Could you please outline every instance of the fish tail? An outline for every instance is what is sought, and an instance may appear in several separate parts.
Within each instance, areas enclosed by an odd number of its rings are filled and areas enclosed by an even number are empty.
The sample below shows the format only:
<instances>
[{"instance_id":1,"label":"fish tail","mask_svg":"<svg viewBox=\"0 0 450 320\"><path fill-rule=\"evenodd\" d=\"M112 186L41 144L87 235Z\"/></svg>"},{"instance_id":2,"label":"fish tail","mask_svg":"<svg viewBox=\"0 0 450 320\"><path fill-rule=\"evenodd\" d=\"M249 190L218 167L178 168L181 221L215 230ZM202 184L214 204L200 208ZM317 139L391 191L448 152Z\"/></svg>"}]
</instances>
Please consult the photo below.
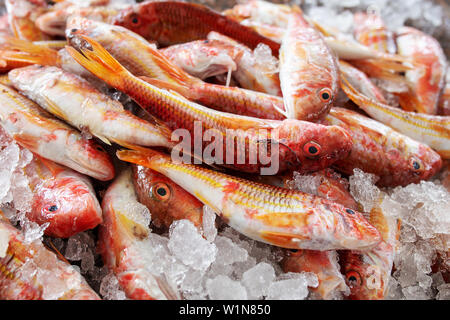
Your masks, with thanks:
<instances>
[{"instance_id":1,"label":"fish tail","mask_svg":"<svg viewBox=\"0 0 450 320\"><path fill-rule=\"evenodd\" d=\"M5 37L0 44L0 55L2 59L8 62L22 62L31 64L35 64L57 66L60 64L60 59L57 51L44 45L39 45L34 43L30 41L20 39L12 37Z\"/></svg>"},{"instance_id":2,"label":"fish tail","mask_svg":"<svg viewBox=\"0 0 450 320\"><path fill-rule=\"evenodd\" d=\"M120 90L124 84L124 80L134 76L124 67L105 49L96 41L84 35L79 36L86 42L79 47L79 51L72 47L66 45L66 49L71 56L81 65L92 73L112 86L113 86Z\"/></svg>"}]
</instances>

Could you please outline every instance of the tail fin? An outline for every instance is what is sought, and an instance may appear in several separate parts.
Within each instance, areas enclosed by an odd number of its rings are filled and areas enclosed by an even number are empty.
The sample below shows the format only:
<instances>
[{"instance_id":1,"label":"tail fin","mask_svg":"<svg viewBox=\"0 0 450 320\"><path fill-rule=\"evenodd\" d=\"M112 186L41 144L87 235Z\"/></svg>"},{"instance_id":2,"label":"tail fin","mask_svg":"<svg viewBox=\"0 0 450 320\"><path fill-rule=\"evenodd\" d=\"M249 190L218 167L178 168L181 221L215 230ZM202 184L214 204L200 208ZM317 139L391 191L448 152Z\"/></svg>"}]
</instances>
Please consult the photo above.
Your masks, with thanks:
<instances>
[{"instance_id":1,"label":"tail fin","mask_svg":"<svg viewBox=\"0 0 450 320\"><path fill-rule=\"evenodd\" d=\"M126 69L107 51L99 43L92 39L83 35L79 35L84 40L77 50L81 51L79 53L75 48L68 46L65 47L69 54L81 65L99 78L103 80L110 85L120 90L124 77L133 77L131 73Z\"/></svg>"},{"instance_id":2,"label":"tail fin","mask_svg":"<svg viewBox=\"0 0 450 320\"><path fill-rule=\"evenodd\" d=\"M8 62L23 62L31 64L35 64L57 66L61 63L57 51L43 45L39 45L34 43L30 41L20 39L12 37L5 37L0 44L0 55L2 59Z\"/></svg>"}]
</instances>

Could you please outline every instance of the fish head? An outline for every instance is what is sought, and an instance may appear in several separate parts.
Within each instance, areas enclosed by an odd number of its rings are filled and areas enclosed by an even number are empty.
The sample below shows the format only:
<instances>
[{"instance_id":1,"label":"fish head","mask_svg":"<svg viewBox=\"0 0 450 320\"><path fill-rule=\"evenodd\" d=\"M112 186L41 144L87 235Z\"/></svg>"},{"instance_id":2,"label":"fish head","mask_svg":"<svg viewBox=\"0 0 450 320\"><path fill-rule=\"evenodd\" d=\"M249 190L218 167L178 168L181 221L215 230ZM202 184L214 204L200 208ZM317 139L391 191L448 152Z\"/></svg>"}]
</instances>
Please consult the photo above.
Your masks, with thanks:
<instances>
[{"instance_id":1,"label":"fish head","mask_svg":"<svg viewBox=\"0 0 450 320\"><path fill-rule=\"evenodd\" d=\"M92 139L87 139L83 138L78 135L73 134L69 136L67 146L66 155L71 163L73 163L74 167L80 168L78 171L83 173L88 171L90 176L102 181L107 181L112 179L116 173L110 156L103 147Z\"/></svg>"},{"instance_id":2,"label":"fish head","mask_svg":"<svg viewBox=\"0 0 450 320\"><path fill-rule=\"evenodd\" d=\"M360 300L380 300L384 298L387 293L388 283L390 276L392 266L385 260L391 254L392 250L385 242L381 242L376 248L368 252L344 251L340 252L341 271L350 290L349 299Z\"/></svg>"},{"instance_id":3,"label":"fish head","mask_svg":"<svg viewBox=\"0 0 450 320\"><path fill-rule=\"evenodd\" d=\"M32 209L30 215L31 220L41 223L49 222L50 224L45 231L46 235L58 237L67 238L77 233L93 228L102 222L102 211L92 186L88 179L70 170L69 174L64 171L53 178L46 180L39 187L33 198Z\"/></svg>"},{"instance_id":4,"label":"fish head","mask_svg":"<svg viewBox=\"0 0 450 320\"><path fill-rule=\"evenodd\" d=\"M198 200L193 196L171 180L163 175L151 169L137 165L133 165L133 180L139 201L145 205L149 209L152 214L152 222L158 227L169 227L174 220L187 219L191 221L196 227L200 227L202 223L203 203Z\"/></svg>"},{"instance_id":5,"label":"fish head","mask_svg":"<svg viewBox=\"0 0 450 320\"><path fill-rule=\"evenodd\" d=\"M352 147L352 140L347 131L337 126L329 126L303 121L291 119L287 119L277 128L278 140L280 144L280 153L283 149L288 151L294 153L297 159L297 165L295 170L303 173L308 172L317 171L328 167L336 161L347 157Z\"/></svg>"},{"instance_id":6,"label":"fish head","mask_svg":"<svg viewBox=\"0 0 450 320\"><path fill-rule=\"evenodd\" d=\"M155 8L155 5L150 2L149 3L133 6L123 10L117 15L115 19L113 24L121 26L134 32L142 36L148 40L154 40L159 39L160 35L164 30L162 28L163 26L160 20L158 13Z\"/></svg>"}]
</instances>

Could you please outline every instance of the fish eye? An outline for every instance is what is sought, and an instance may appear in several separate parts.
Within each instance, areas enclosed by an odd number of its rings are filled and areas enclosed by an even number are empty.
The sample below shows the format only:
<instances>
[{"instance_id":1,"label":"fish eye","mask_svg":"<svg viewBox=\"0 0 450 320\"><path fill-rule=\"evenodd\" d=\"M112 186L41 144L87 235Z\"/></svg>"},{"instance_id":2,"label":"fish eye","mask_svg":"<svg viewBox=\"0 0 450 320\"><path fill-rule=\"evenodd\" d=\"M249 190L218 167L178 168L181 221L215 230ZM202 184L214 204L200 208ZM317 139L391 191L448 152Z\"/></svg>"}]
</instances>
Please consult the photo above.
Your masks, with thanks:
<instances>
[{"instance_id":1,"label":"fish eye","mask_svg":"<svg viewBox=\"0 0 450 320\"><path fill-rule=\"evenodd\" d=\"M355 287L363 285L362 284L362 279L359 273L355 271L352 270L346 273L346 280L347 284L351 287Z\"/></svg>"},{"instance_id":2,"label":"fish eye","mask_svg":"<svg viewBox=\"0 0 450 320\"><path fill-rule=\"evenodd\" d=\"M418 159L414 158L413 157L410 161L410 165L413 170L418 171L422 169L422 165L420 161Z\"/></svg>"},{"instance_id":3,"label":"fish eye","mask_svg":"<svg viewBox=\"0 0 450 320\"><path fill-rule=\"evenodd\" d=\"M169 199L171 194L169 187L164 183L157 183L156 185L152 187L152 193L155 199L162 200L164 201Z\"/></svg>"},{"instance_id":4,"label":"fish eye","mask_svg":"<svg viewBox=\"0 0 450 320\"><path fill-rule=\"evenodd\" d=\"M356 213L351 209L347 208L347 209L344 210L349 214L353 214L352 215Z\"/></svg>"},{"instance_id":5,"label":"fish eye","mask_svg":"<svg viewBox=\"0 0 450 320\"><path fill-rule=\"evenodd\" d=\"M52 213L56 212L59 208L57 204L51 204L47 205L44 209L45 212Z\"/></svg>"},{"instance_id":6,"label":"fish eye","mask_svg":"<svg viewBox=\"0 0 450 320\"><path fill-rule=\"evenodd\" d=\"M317 143L312 141L307 143L306 143L303 148L303 152L304 151L306 155L311 156L315 156L319 155L321 151L321 146Z\"/></svg>"},{"instance_id":7,"label":"fish eye","mask_svg":"<svg viewBox=\"0 0 450 320\"><path fill-rule=\"evenodd\" d=\"M106 152L101 146L97 146L96 149L98 151L102 152Z\"/></svg>"},{"instance_id":8,"label":"fish eye","mask_svg":"<svg viewBox=\"0 0 450 320\"><path fill-rule=\"evenodd\" d=\"M71 28L71 33L74 33L78 31L78 29L77 28L73 28L72 30Z\"/></svg>"},{"instance_id":9,"label":"fish eye","mask_svg":"<svg viewBox=\"0 0 450 320\"><path fill-rule=\"evenodd\" d=\"M328 88L323 88L323 89L319 91L319 95L320 99L324 102L329 102L332 98L332 93L330 89Z\"/></svg>"},{"instance_id":10,"label":"fish eye","mask_svg":"<svg viewBox=\"0 0 450 320\"><path fill-rule=\"evenodd\" d=\"M289 255L291 256L295 256L297 257L302 255L303 254L303 250L299 249L289 249Z\"/></svg>"},{"instance_id":11,"label":"fish eye","mask_svg":"<svg viewBox=\"0 0 450 320\"><path fill-rule=\"evenodd\" d=\"M137 15L133 15L131 18L131 20L132 24L137 25L139 23L139 19Z\"/></svg>"}]
</instances>

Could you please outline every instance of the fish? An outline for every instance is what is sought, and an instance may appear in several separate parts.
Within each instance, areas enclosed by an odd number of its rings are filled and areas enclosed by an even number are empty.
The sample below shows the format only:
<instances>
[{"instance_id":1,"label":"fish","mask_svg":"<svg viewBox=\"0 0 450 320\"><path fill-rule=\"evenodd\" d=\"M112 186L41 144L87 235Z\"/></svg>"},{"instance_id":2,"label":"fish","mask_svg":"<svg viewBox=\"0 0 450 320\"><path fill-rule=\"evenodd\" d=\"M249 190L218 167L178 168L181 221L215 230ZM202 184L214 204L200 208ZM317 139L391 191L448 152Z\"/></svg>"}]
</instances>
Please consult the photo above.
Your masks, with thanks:
<instances>
[{"instance_id":1,"label":"fish","mask_svg":"<svg viewBox=\"0 0 450 320\"><path fill-rule=\"evenodd\" d=\"M165 176L151 169L138 165L133 164L132 167L133 176L132 177L138 201L146 206L150 211L152 215L152 222L155 227L168 229L174 220L186 219L190 221L199 229L202 227L203 203Z\"/></svg>"},{"instance_id":2,"label":"fish","mask_svg":"<svg viewBox=\"0 0 450 320\"><path fill-rule=\"evenodd\" d=\"M27 67L15 69L9 72L9 77L14 87L30 99L37 103L43 108L57 117L82 131L87 131L107 144L111 144L110 140L119 144L122 142L146 146L171 147L171 130L162 124L153 124L141 119L124 109L121 103L110 98L100 92L87 81L80 77L56 67L32 65Z\"/></svg>"},{"instance_id":3,"label":"fish","mask_svg":"<svg viewBox=\"0 0 450 320\"><path fill-rule=\"evenodd\" d=\"M338 298L340 292L346 295L349 291L344 278L340 271L340 267L338 263L338 256L337 252L333 250L324 251L312 250L293 249L285 251L281 265L284 272L312 272L317 276L319 284L316 288L311 288L311 291L315 293L322 299L327 300Z\"/></svg>"},{"instance_id":4,"label":"fish","mask_svg":"<svg viewBox=\"0 0 450 320\"><path fill-rule=\"evenodd\" d=\"M222 155L227 155L227 150L234 153L234 159L244 159L245 163L241 164L236 160L220 165L230 167L238 171L255 172L268 167L261 162L261 156L254 165L250 160L251 147L264 147L270 145L270 158L279 162L268 160L269 164L278 166L273 171L280 172L292 167L299 171L315 171L327 167L336 160L346 156L351 147L350 139L345 130L335 126L325 126L295 119L288 119L281 121L260 119L215 111L190 101L178 94L154 86L134 76L121 65L97 42L85 36L81 36L89 45L89 49L84 47L80 49L82 54L72 47L66 48L75 60L98 77L117 89L127 94L133 99L144 109L169 125L170 129L182 128L195 137L196 120L203 130L211 129L219 136L225 137L229 135L227 143L223 144L224 151ZM236 153L229 148L234 148L234 140L248 146L245 151ZM273 150L272 145L279 146L278 150Z\"/></svg>"},{"instance_id":5,"label":"fish","mask_svg":"<svg viewBox=\"0 0 450 320\"><path fill-rule=\"evenodd\" d=\"M382 92L369 78L366 74L350 64L340 59L339 64L339 68L340 72L344 73L347 78L356 88L360 92L366 96L372 99L382 103L387 104L387 101Z\"/></svg>"},{"instance_id":6,"label":"fish","mask_svg":"<svg viewBox=\"0 0 450 320\"><path fill-rule=\"evenodd\" d=\"M438 41L432 37L412 27L401 27L397 32L396 40L398 48L398 53L403 56L411 59L415 66L413 69L406 71L405 76L410 87L409 93L399 94L400 99L399 103L405 110L418 112L432 115L436 115L438 111L438 104L441 92L445 84L445 78L447 70L447 60L442 48Z\"/></svg>"},{"instance_id":7,"label":"fish","mask_svg":"<svg viewBox=\"0 0 450 320\"><path fill-rule=\"evenodd\" d=\"M166 279L152 274L146 265L146 259L150 251L145 247L152 244L145 240L151 232L148 224L150 219L148 210L142 210L146 207L139 203L133 186L132 175L130 168L125 168L108 188L102 201L104 220L99 229L98 249L106 266L115 274L121 287L128 298L138 300L167 300L180 299L178 292L168 284Z\"/></svg>"},{"instance_id":8,"label":"fish","mask_svg":"<svg viewBox=\"0 0 450 320\"><path fill-rule=\"evenodd\" d=\"M438 108L438 115L449 116L450 116L450 67L448 67L447 70L446 79L446 83L444 87L439 101Z\"/></svg>"},{"instance_id":9,"label":"fish","mask_svg":"<svg viewBox=\"0 0 450 320\"><path fill-rule=\"evenodd\" d=\"M244 26L218 12L214 11L207 7L199 4L175 1L165 1L157 2L147 1L135 5L123 10L115 19L114 24L122 26L140 35L149 40L153 40L163 47L175 44L204 39L210 31L215 31L232 38L240 42L253 49L260 43L264 43L270 47L274 56L278 57L279 44L259 34L250 28Z\"/></svg>"},{"instance_id":10,"label":"fish","mask_svg":"<svg viewBox=\"0 0 450 320\"><path fill-rule=\"evenodd\" d=\"M35 22L37 27L46 34L53 36L65 36L66 22L69 17L73 15L84 17L89 19L107 22L112 22L114 18L124 7L124 5L115 5L88 7L82 7L68 3L62 2L52 7L52 9L38 17Z\"/></svg>"},{"instance_id":11,"label":"fish","mask_svg":"<svg viewBox=\"0 0 450 320\"><path fill-rule=\"evenodd\" d=\"M341 74L341 87L350 99L371 117L376 120L411 138L427 145L434 149L443 159L449 159L450 155L450 116L439 116L406 111L378 102L367 97L356 90L350 82L346 79L345 75Z\"/></svg>"},{"instance_id":12,"label":"fish","mask_svg":"<svg viewBox=\"0 0 450 320\"><path fill-rule=\"evenodd\" d=\"M412 183L418 183L422 180L430 179L439 171L442 165L441 156L426 144L417 141L375 120L353 111L343 108L333 107L325 121L329 124L337 125L347 130L353 138L353 147L349 157L336 162L332 165L339 171L351 176L354 168L358 168L366 172L374 174L380 178L377 182L378 186L388 187L405 186Z\"/></svg>"},{"instance_id":13,"label":"fish","mask_svg":"<svg viewBox=\"0 0 450 320\"><path fill-rule=\"evenodd\" d=\"M228 225L249 238L276 246L292 249L328 250L340 248L358 248L362 250L369 250L380 242L380 234L365 219L362 214L337 203L315 196L301 192L253 182L191 164L173 162L169 156L154 150L145 150L120 150L116 154L120 160L144 166L163 174L217 213Z\"/></svg>"},{"instance_id":14,"label":"fish","mask_svg":"<svg viewBox=\"0 0 450 320\"><path fill-rule=\"evenodd\" d=\"M28 219L41 225L48 224L44 231L45 235L56 237L67 238L78 233L95 227L102 222L102 212L93 187L88 178L68 168L59 165L48 159L43 159L37 155L31 154L31 158L24 168L21 169L28 181L28 186L33 195L31 201L31 210L25 214ZM3 147L14 143L14 141L0 125L0 138ZM19 146L21 158L29 151Z\"/></svg>"},{"instance_id":15,"label":"fish","mask_svg":"<svg viewBox=\"0 0 450 320\"><path fill-rule=\"evenodd\" d=\"M353 16L353 27L354 25L353 35L358 42L366 46L381 52L395 54L397 50L393 32L388 29L379 14L372 12L356 12Z\"/></svg>"},{"instance_id":16,"label":"fish","mask_svg":"<svg viewBox=\"0 0 450 320\"><path fill-rule=\"evenodd\" d=\"M170 61L170 60L144 39L124 28L86 19L79 17L72 17L68 22L67 37L73 47L78 48L83 44L78 40L81 35L89 37L102 45L114 58L134 75L146 77L147 81L152 81L156 86L177 92L189 99L213 109L221 111L234 113L251 112L252 116L270 119L274 119L284 107L282 98L250 90L207 83L197 78L193 77Z\"/></svg>"},{"instance_id":17,"label":"fish","mask_svg":"<svg viewBox=\"0 0 450 320\"><path fill-rule=\"evenodd\" d=\"M36 26L35 21L38 16L44 13L47 7L47 4L45 0L5 0L5 5L8 15L8 19L9 25L15 37L31 41L46 40L50 37L46 35Z\"/></svg>"},{"instance_id":18,"label":"fish","mask_svg":"<svg viewBox=\"0 0 450 320\"><path fill-rule=\"evenodd\" d=\"M207 78L212 77L233 71L236 71L237 67L235 60L238 53L233 46L220 40L195 40L195 41L174 45L160 49L161 53L167 57L173 63L191 75L203 80Z\"/></svg>"},{"instance_id":19,"label":"fish","mask_svg":"<svg viewBox=\"0 0 450 320\"><path fill-rule=\"evenodd\" d=\"M369 214L369 222L378 229L383 239L376 247L367 252L354 251L352 250L339 252L341 270L345 277L346 282L350 289L350 293L347 299L356 300L382 300L388 295L388 284L391 274L396 251L400 234L401 220L391 216L382 209L381 205L385 195L382 193L378 202L372 209Z\"/></svg>"},{"instance_id":20,"label":"fish","mask_svg":"<svg viewBox=\"0 0 450 320\"><path fill-rule=\"evenodd\" d=\"M64 165L76 171L102 181L106 181L112 179L115 173L114 168L110 157L102 147L93 140L84 138L79 132L57 119L34 103L10 87L0 84L0 123L7 132L18 144L43 158L51 160L59 164Z\"/></svg>"},{"instance_id":21,"label":"fish","mask_svg":"<svg viewBox=\"0 0 450 320\"><path fill-rule=\"evenodd\" d=\"M67 261L60 260L56 254L47 249L40 240L36 240L30 243L27 243L22 233L10 224L10 223L0 210L0 233L7 235L8 242L6 254L0 258L0 298L3 300L102 300L87 283L80 273L73 268Z\"/></svg>"},{"instance_id":22,"label":"fish","mask_svg":"<svg viewBox=\"0 0 450 320\"><path fill-rule=\"evenodd\" d=\"M308 120L313 121L323 118L328 112L337 94L339 88L338 84L339 76L337 69L337 62L333 54L326 44L321 34L311 25L304 18L301 9L294 7L289 17L289 21L282 42L280 50L280 69L279 74L281 89L283 96L285 110L287 118Z\"/></svg>"},{"instance_id":23,"label":"fish","mask_svg":"<svg viewBox=\"0 0 450 320\"><path fill-rule=\"evenodd\" d=\"M210 32L208 35L208 40L212 41L219 40L232 46L230 55L233 56L236 64L236 69L232 74L242 88L265 93L275 96L282 96L280 85L279 72L278 68L279 64L278 59L271 55L268 47L262 44L257 46L253 51L244 45L230 38L215 32ZM277 108L281 109L281 103L277 104Z\"/></svg>"}]
</instances>

